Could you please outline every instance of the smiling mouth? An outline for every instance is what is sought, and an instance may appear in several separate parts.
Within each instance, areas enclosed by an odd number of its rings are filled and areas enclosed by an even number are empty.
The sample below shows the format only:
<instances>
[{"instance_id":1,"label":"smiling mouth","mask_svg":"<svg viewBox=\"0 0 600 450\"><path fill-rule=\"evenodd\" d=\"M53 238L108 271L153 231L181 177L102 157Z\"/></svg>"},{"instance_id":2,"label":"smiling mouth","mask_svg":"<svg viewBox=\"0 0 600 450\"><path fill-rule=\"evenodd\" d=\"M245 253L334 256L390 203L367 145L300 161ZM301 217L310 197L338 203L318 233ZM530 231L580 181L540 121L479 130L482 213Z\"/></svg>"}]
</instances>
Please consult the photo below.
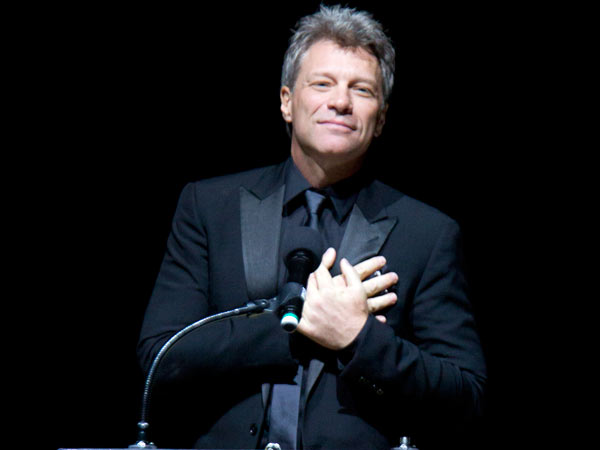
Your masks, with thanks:
<instances>
[{"instance_id":1,"label":"smiling mouth","mask_svg":"<svg viewBox=\"0 0 600 450\"><path fill-rule=\"evenodd\" d=\"M332 127L341 129L350 130L354 131L356 129L354 126L347 124L343 122L333 121L320 121L319 124L324 125L332 126Z\"/></svg>"}]
</instances>

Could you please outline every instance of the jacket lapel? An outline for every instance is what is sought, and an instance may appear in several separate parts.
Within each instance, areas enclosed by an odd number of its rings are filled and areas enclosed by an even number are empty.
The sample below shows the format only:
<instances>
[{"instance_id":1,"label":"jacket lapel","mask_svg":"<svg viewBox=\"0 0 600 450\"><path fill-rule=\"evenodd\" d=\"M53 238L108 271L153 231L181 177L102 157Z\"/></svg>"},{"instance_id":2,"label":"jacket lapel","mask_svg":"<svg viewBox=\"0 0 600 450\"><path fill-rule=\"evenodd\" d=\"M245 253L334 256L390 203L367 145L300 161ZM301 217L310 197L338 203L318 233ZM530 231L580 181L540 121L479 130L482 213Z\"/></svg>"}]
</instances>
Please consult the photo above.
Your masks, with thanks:
<instances>
[{"instance_id":1,"label":"jacket lapel","mask_svg":"<svg viewBox=\"0 0 600 450\"><path fill-rule=\"evenodd\" d=\"M285 187L284 183L276 183L274 188L273 180L282 180L281 172L273 178L265 176L258 185L251 189L240 187L240 207L242 250L245 274L248 293L250 299L260 299L272 297L277 291L281 221L281 216Z\"/></svg>"},{"instance_id":2,"label":"jacket lapel","mask_svg":"<svg viewBox=\"0 0 600 450\"><path fill-rule=\"evenodd\" d=\"M344 234L333 270L333 274L337 275L341 272L339 265L341 258L346 258L350 263L354 265L378 254L387 237L393 228L396 222L396 218L383 218L371 222L366 218L358 204L355 204L352 211L347 228Z\"/></svg>"},{"instance_id":3,"label":"jacket lapel","mask_svg":"<svg viewBox=\"0 0 600 450\"><path fill-rule=\"evenodd\" d=\"M273 297L277 291L279 256L283 201L285 191L284 178L285 162L268 170L255 185L247 187L240 187L240 210L242 251L247 290L249 299L260 299ZM263 405L266 408L272 387L271 383L264 383L261 390Z\"/></svg>"}]
</instances>

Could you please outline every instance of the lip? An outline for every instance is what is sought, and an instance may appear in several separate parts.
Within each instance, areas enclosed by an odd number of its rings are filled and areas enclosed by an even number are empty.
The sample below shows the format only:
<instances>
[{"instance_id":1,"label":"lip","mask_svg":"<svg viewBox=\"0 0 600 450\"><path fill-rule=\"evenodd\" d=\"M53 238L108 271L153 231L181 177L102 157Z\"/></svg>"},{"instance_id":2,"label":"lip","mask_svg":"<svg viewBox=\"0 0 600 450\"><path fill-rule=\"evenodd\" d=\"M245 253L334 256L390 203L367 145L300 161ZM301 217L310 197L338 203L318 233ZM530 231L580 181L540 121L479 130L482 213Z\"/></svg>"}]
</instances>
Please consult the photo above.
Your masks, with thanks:
<instances>
[{"instance_id":1,"label":"lip","mask_svg":"<svg viewBox=\"0 0 600 450\"><path fill-rule=\"evenodd\" d=\"M325 120L317 122L322 125L332 125L339 128L352 130L352 131L356 130L356 127L350 124L346 123L342 121L330 120Z\"/></svg>"}]
</instances>

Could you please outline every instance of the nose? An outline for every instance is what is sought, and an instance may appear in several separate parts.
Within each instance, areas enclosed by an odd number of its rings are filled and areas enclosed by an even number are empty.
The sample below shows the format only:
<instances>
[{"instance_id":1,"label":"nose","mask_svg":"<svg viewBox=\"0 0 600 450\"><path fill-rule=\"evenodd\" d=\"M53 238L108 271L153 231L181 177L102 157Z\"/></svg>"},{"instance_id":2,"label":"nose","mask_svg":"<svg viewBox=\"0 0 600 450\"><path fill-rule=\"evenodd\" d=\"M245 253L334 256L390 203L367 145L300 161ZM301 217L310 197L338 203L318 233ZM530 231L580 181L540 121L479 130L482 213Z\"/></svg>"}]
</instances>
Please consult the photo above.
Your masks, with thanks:
<instances>
[{"instance_id":1,"label":"nose","mask_svg":"<svg viewBox=\"0 0 600 450\"><path fill-rule=\"evenodd\" d=\"M339 86L337 88L332 90L329 98L328 105L329 109L335 109L338 114L352 114L352 99L350 91L347 87Z\"/></svg>"}]
</instances>

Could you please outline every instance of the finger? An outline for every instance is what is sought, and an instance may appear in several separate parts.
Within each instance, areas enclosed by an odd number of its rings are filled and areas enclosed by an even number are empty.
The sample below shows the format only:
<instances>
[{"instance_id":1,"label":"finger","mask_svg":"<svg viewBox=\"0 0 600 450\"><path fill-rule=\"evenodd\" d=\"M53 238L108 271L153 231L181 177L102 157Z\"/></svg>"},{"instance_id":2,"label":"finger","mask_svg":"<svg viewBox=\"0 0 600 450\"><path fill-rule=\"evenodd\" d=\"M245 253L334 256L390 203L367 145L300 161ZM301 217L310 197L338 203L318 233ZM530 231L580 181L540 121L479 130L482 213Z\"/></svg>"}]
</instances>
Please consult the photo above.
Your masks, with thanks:
<instances>
[{"instance_id":1,"label":"finger","mask_svg":"<svg viewBox=\"0 0 600 450\"><path fill-rule=\"evenodd\" d=\"M348 286L357 285L363 283L358 273L355 269L349 262L346 258L342 258L340 262L340 267L343 275Z\"/></svg>"},{"instance_id":2,"label":"finger","mask_svg":"<svg viewBox=\"0 0 600 450\"><path fill-rule=\"evenodd\" d=\"M378 270L382 269L386 263L385 257L381 256L375 256L359 263L354 266L355 269L359 275L362 281L373 274Z\"/></svg>"},{"instance_id":3,"label":"finger","mask_svg":"<svg viewBox=\"0 0 600 450\"><path fill-rule=\"evenodd\" d=\"M335 262L336 257L336 253L335 249L330 247L325 252L322 257L321 264L323 265L329 270L332 268Z\"/></svg>"},{"instance_id":4,"label":"finger","mask_svg":"<svg viewBox=\"0 0 600 450\"><path fill-rule=\"evenodd\" d=\"M369 298L393 286L398 280L398 275L394 272L391 272L378 276L373 277L363 282L363 286Z\"/></svg>"},{"instance_id":5,"label":"finger","mask_svg":"<svg viewBox=\"0 0 600 450\"><path fill-rule=\"evenodd\" d=\"M376 315L375 318L382 323L386 323L387 321L386 317L382 315Z\"/></svg>"},{"instance_id":6,"label":"finger","mask_svg":"<svg viewBox=\"0 0 600 450\"><path fill-rule=\"evenodd\" d=\"M335 261L336 253L333 248L329 248L323 255L322 258L321 263L318 267L314 273L316 278L317 286L321 288L327 285L332 283L332 277L329 271Z\"/></svg>"},{"instance_id":7,"label":"finger","mask_svg":"<svg viewBox=\"0 0 600 450\"><path fill-rule=\"evenodd\" d=\"M315 273L311 273L308 278L307 283L307 287L306 285L307 292L315 290L318 288Z\"/></svg>"},{"instance_id":8,"label":"finger","mask_svg":"<svg viewBox=\"0 0 600 450\"><path fill-rule=\"evenodd\" d=\"M367 304L369 313L373 314L384 309L393 305L397 302L397 295L394 293L388 293L380 296L367 299Z\"/></svg>"}]
</instances>

